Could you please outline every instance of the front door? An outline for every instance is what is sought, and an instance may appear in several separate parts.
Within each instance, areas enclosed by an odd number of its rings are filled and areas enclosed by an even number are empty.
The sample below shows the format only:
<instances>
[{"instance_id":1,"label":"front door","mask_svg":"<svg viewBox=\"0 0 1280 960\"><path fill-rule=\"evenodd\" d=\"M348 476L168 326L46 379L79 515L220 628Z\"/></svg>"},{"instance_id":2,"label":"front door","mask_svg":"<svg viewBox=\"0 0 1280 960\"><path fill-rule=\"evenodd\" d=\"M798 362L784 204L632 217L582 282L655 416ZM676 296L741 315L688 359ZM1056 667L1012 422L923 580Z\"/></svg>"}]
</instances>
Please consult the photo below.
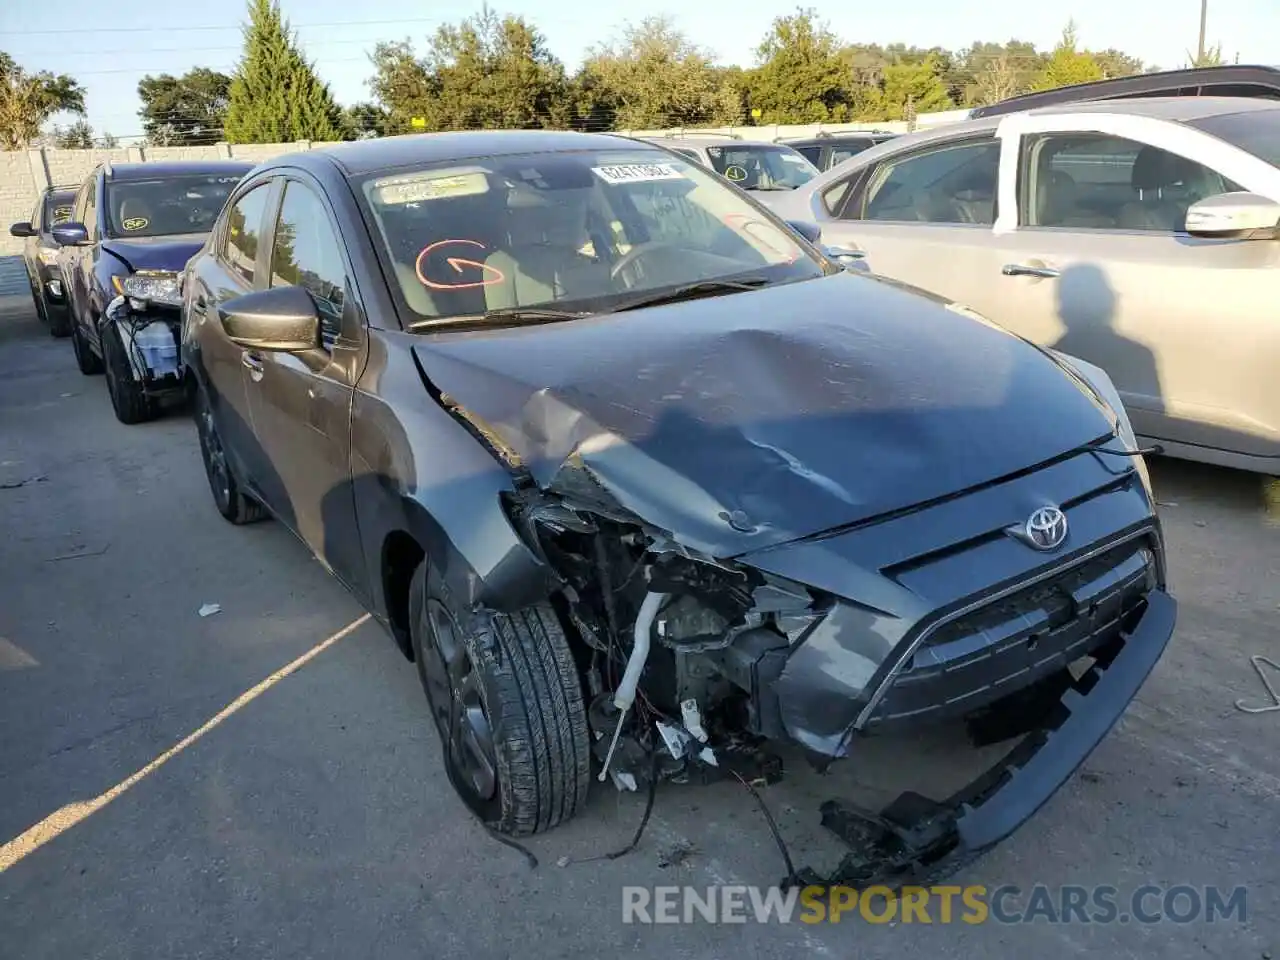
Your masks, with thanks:
<instances>
[{"instance_id":1,"label":"front door","mask_svg":"<svg viewBox=\"0 0 1280 960\"><path fill-rule=\"evenodd\" d=\"M954 301L958 301L994 319L1000 305L997 286L989 280L997 259L992 247L992 226L995 219L1000 143L990 135L927 145L914 151L888 157L856 181L842 202L835 220L822 222L822 243L859 253L862 265L871 272L911 284Z\"/></svg>"},{"instance_id":2,"label":"front door","mask_svg":"<svg viewBox=\"0 0 1280 960\"><path fill-rule=\"evenodd\" d=\"M314 349L298 352L246 351L248 402L257 443L270 464L270 488L263 491L275 513L291 518L296 533L308 544L316 556L351 588L359 590L363 579L363 558L356 526L350 466L350 416L354 385L363 366L367 343L362 313L335 221L317 183L288 179L273 232L267 286L296 285L308 290L321 317L322 337Z\"/></svg>"},{"instance_id":3,"label":"front door","mask_svg":"<svg viewBox=\"0 0 1280 960\"><path fill-rule=\"evenodd\" d=\"M220 323L220 312L239 297L265 286L264 268L266 245L262 238L264 223L275 189L275 182L267 179L250 188L232 203L211 245L212 255L198 257L197 265L184 282L185 320L188 328L183 331L185 349L198 351L199 356L193 360L203 372L204 385L219 435L238 481L255 496L261 496L261 475L270 471L253 433L246 386L249 372L244 363L244 349L231 341Z\"/></svg>"}]
</instances>

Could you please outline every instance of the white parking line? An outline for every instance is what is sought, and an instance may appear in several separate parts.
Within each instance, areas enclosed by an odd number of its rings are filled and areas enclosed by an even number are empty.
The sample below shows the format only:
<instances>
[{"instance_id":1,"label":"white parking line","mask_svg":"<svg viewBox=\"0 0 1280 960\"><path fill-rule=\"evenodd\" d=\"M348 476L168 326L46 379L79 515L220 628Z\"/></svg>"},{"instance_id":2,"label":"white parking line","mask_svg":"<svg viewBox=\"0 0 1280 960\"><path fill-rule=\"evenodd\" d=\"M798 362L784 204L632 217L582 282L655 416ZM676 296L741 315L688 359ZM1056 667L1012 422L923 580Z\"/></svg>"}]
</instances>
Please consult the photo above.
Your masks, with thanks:
<instances>
[{"instance_id":1,"label":"white parking line","mask_svg":"<svg viewBox=\"0 0 1280 960\"><path fill-rule=\"evenodd\" d=\"M287 677L371 619L366 613L319 643L297 658L239 696L197 729L133 774L97 797L65 806L0 847L0 874L39 848L84 820L130 789L281 680Z\"/></svg>"}]
</instances>

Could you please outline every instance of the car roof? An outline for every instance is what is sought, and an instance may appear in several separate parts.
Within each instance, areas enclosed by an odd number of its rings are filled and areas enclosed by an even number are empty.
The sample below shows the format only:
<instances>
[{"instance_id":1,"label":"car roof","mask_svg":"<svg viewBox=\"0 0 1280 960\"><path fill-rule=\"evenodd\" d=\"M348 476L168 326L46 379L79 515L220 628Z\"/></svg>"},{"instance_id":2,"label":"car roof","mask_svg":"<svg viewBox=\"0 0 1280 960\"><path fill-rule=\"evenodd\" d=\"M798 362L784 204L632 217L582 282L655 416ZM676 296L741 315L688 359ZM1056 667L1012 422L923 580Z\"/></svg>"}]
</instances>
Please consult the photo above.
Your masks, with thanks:
<instances>
[{"instance_id":1,"label":"car roof","mask_svg":"<svg viewBox=\"0 0 1280 960\"><path fill-rule=\"evenodd\" d=\"M1212 95L1216 88L1227 95L1280 99L1280 69L1273 66L1229 64L1211 67L1184 68L1118 77L1018 95L992 104L975 108L970 115L975 118L1013 113L1054 104L1123 98L1157 96L1177 96L1182 97ZM1251 89L1253 93L1241 94L1240 89Z\"/></svg>"},{"instance_id":2,"label":"car roof","mask_svg":"<svg viewBox=\"0 0 1280 960\"><path fill-rule=\"evenodd\" d=\"M900 135L889 131L877 130L854 130L820 134L813 137L786 139L779 142L792 147L803 146L816 146L838 144L843 141L872 139L877 140L893 138Z\"/></svg>"},{"instance_id":3,"label":"car roof","mask_svg":"<svg viewBox=\"0 0 1280 960\"><path fill-rule=\"evenodd\" d=\"M617 135L544 130L482 130L414 134L347 142L316 148L310 151L276 158L263 166L295 165L305 168L314 167L316 160L326 159L335 163L350 177L396 168L486 156L621 149L637 141Z\"/></svg>"},{"instance_id":4,"label":"car roof","mask_svg":"<svg viewBox=\"0 0 1280 960\"><path fill-rule=\"evenodd\" d=\"M666 145L675 144L687 147L710 146L724 146L748 144L757 145L772 145L766 140L745 140L739 136L720 134L708 134L691 136L671 135L647 136L639 138L647 142Z\"/></svg>"},{"instance_id":5,"label":"car roof","mask_svg":"<svg viewBox=\"0 0 1280 960\"><path fill-rule=\"evenodd\" d=\"M1124 114L1183 122L1219 115L1280 109L1280 101L1259 98L1202 96L1188 97L1169 96L1069 102L1022 111L1033 115L1050 115L1076 113Z\"/></svg>"},{"instance_id":6,"label":"car roof","mask_svg":"<svg viewBox=\"0 0 1280 960\"><path fill-rule=\"evenodd\" d=\"M110 163L106 168L107 178L112 181L125 181L162 178L175 176L208 174L213 175L225 174L242 176L254 167L254 163L246 161L226 160L220 161L194 160L192 161L157 161L122 163Z\"/></svg>"}]
</instances>

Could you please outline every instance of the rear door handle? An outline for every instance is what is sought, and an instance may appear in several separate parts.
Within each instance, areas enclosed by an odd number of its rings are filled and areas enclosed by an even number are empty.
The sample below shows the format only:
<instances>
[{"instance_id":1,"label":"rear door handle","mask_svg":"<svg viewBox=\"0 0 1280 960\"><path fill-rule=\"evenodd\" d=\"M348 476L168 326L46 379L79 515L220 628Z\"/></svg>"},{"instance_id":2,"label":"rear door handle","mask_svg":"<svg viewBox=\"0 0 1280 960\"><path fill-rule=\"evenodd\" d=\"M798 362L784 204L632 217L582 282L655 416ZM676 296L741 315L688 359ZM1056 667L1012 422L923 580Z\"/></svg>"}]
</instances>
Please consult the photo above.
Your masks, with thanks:
<instances>
[{"instance_id":1,"label":"rear door handle","mask_svg":"<svg viewBox=\"0 0 1280 960\"><path fill-rule=\"evenodd\" d=\"M1014 277L1023 276L1044 279L1056 278L1060 275L1057 269L1040 264L1005 264L1002 269L1002 275Z\"/></svg>"}]
</instances>

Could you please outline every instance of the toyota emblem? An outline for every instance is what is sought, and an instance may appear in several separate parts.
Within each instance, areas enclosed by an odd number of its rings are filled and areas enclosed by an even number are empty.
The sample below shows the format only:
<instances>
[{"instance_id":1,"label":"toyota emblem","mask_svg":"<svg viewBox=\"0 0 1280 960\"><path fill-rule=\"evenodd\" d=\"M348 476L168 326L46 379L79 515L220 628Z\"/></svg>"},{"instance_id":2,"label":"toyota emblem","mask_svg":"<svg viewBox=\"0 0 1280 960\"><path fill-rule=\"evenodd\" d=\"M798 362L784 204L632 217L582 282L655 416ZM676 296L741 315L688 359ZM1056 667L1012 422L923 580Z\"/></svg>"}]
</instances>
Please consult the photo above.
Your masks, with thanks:
<instances>
[{"instance_id":1,"label":"toyota emblem","mask_svg":"<svg viewBox=\"0 0 1280 960\"><path fill-rule=\"evenodd\" d=\"M1024 525L1024 539L1037 550L1050 551L1057 549L1065 541L1068 531L1067 517L1057 506L1044 506L1033 512Z\"/></svg>"}]
</instances>

